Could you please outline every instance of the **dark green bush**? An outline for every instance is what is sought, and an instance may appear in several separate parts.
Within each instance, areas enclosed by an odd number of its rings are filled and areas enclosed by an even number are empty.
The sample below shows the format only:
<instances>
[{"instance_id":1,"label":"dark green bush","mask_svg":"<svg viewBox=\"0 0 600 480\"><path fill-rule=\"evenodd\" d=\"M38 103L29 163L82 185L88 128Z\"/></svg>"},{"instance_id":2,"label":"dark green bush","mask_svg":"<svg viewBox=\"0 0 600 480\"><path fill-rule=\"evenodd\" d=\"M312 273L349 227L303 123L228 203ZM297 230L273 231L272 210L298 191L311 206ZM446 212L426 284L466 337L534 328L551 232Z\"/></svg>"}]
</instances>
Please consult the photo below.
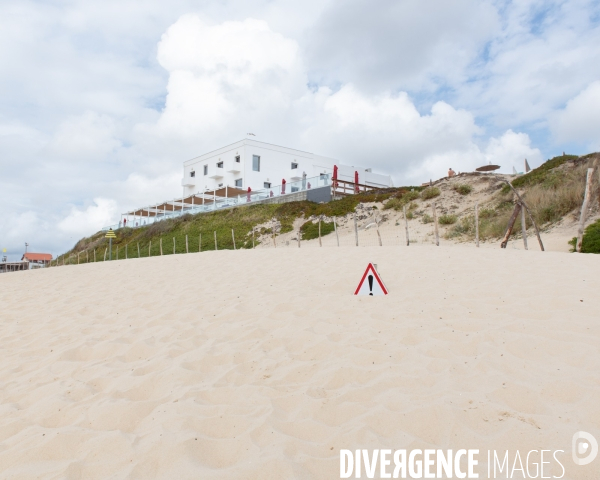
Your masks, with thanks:
<instances>
[{"instance_id":1,"label":"dark green bush","mask_svg":"<svg viewBox=\"0 0 600 480\"><path fill-rule=\"evenodd\" d=\"M441 193L438 187L429 187L427 188L421 192L421 199L426 200L434 198L440 195Z\"/></svg>"},{"instance_id":2,"label":"dark green bush","mask_svg":"<svg viewBox=\"0 0 600 480\"><path fill-rule=\"evenodd\" d=\"M456 215L441 215L439 218L439 223L443 225L449 225L453 224L457 222L458 218Z\"/></svg>"},{"instance_id":3,"label":"dark green bush","mask_svg":"<svg viewBox=\"0 0 600 480\"><path fill-rule=\"evenodd\" d=\"M455 191L462 195L467 195L473 191L472 186L467 184L457 184L453 187Z\"/></svg>"},{"instance_id":4,"label":"dark green bush","mask_svg":"<svg viewBox=\"0 0 600 480\"><path fill-rule=\"evenodd\" d=\"M591 224L585 229L582 241L582 253L591 253L600 254L600 220L597 220L595 223ZM576 246L577 238L573 236L573 239L568 242L573 248L571 250L572 252L576 251Z\"/></svg>"},{"instance_id":5,"label":"dark green bush","mask_svg":"<svg viewBox=\"0 0 600 480\"><path fill-rule=\"evenodd\" d=\"M300 230L302 235L301 238L303 240L309 240L318 238L319 234L319 227L318 222L314 223L310 221L303 224ZM331 233L334 231L334 226L333 222L327 222L321 221L321 237L322 237Z\"/></svg>"}]
</instances>

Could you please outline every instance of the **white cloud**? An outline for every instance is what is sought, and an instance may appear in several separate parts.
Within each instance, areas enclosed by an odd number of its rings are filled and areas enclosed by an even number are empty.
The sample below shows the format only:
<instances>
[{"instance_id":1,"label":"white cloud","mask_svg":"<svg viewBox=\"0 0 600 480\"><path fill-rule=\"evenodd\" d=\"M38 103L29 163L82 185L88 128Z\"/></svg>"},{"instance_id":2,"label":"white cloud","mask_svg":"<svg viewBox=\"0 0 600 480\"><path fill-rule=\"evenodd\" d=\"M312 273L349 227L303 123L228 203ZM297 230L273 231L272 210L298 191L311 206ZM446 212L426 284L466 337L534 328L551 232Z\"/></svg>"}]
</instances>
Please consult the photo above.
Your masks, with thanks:
<instances>
[{"instance_id":1,"label":"white cloud","mask_svg":"<svg viewBox=\"0 0 600 480\"><path fill-rule=\"evenodd\" d=\"M98 198L94 198L93 204L88 206L84 209L72 207L68 216L61 220L58 224L59 230L67 234L74 235L78 238L82 237L92 232L99 230L100 226L110 225L117 215L117 203L114 199Z\"/></svg>"},{"instance_id":2,"label":"white cloud","mask_svg":"<svg viewBox=\"0 0 600 480\"><path fill-rule=\"evenodd\" d=\"M551 119L551 127L558 141L579 142L589 145L593 149L600 149L600 80L590 84L582 91L568 102L565 108L554 113Z\"/></svg>"}]
</instances>

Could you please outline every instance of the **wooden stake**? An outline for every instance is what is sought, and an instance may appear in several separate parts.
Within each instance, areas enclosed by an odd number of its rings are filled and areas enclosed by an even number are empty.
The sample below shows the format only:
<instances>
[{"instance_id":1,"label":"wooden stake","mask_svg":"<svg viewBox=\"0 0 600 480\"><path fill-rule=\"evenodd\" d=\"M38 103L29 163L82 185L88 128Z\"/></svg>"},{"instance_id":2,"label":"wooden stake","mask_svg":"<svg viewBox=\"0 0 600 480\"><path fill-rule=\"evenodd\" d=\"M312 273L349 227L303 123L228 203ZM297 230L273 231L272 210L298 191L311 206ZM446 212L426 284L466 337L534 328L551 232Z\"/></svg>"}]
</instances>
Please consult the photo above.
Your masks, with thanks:
<instances>
[{"instance_id":1,"label":"wooden stake","mask_svg":"<svg viewBox=\"0 0 600 480\"><path fill-rule=\"evenodd\" d=\"M140 251L139 242L137 242L137 248L138 254L138 258L140 258Z\"/></svg>"},{"instance_id":2,"label":"wooden stake","mask_svg":"<svg viewBox=\"0 0 600 480\"><path fill-rule=\"evenodd\" d=\"M516 220L521 210L521 204L517 202L515 205L515 208L510 218L505 234L501 243L501 248L506 248L507 244Z\"/></svg>"},{"instance_id":3,"label":"wooden stake","mask_svg":"<svg viewBox=\"0 0 600 480\"><path fill-rule=\"evenodd\" d=\"M273 227L272 230L272 237L274 245L274 248L276 248L276 244L275 231L275 227Z\"/></svg>"},{"instance_id":4,"label":"wooden stake","mask_svg":"<svg viewBox=\"0 0 600 480\"><path fill-rule=\"evenodd\" d=\"M188 240L188 236L187 233L185 238L186 240L186 254L189 253Z\"/></svg>"},{"instance_id":5,"label":"wooden stake","mask_svg":"<svg viewBox=\"0 0 600 480\"><path fill-rule=\"evenodd\" d=\"M104 260L102 261L106 261L107 248L105 248L104 256ZM63 267L64 265L64 256L63 258Z\"/></svg>"},{"instance_id":6,"label":"wooden stake","mask_svg":"<svg viewBox=\"0 0 600 480\"><path fill-rule=\"evenodd\" d=\"M336 235L337 245L339 248L339 238L337 230L336 219L335 215L333 218L334 228L334 230Z\"/></svg>"},{"instance_id":7,"label":"wooden stake","mask_svg":"<svg viewBox=\"0 0 600 480\"><path fill-rule=\"evenodd\" d=\"M116 260L119 260L119 248L117 244L116 249Z\"/></svg>"},{"instance_id":8,"label":"wooden stake","mask_svg":"<svg viewBox=\"0 0 600 480\"><path fill-rule=\"evenodd\" d=\"M298 230L297 235L298 248L301 248L301 225Z\"/></svg>"},{"instance_id":9,"label":"wooden stake","mask_svg":"<svg viewBox=\"0 0 600 480\"><path fill-rule=\"evenodd\" d=\"M319 217L318 224L318 228L319 242L319 246L322 247L321 234L321 217Z\"/></svg>"},{"instance_id":10,"label":"wooden stake","mask_svg":"<svg viewBox=\"0 0 600 480\"><path fill-rule=\"evenodd\" d=\"M379 224L377 220L376 221L376 229L378 237L379 245L380 246L382 246L382 241L379 229Z\"/></svg>"},{"instance_id":11,"label":"wooden stake","mask_svg":"<svg viewBox=\"0 0 600 480\"><path fill-rule=\"evenodd\" d=\"M174 236L173 238L173 253L175 256L176 252L176 241Z\"/></svg>"},{"instance_id":12,"label":"wooden stake","mask_svg":"<svg viewBox=\"0 0 600 480\"><path fill-rule=\"evenodd\" d=\"M524 250L528 250L526 227L526 225L525 208L521 208L521 218L522 234L524 246Z\"/></svg>"},{"instance_id":13,"label":"wooden stake","mask_svg":"<svg viewBox=\"0 0 600 480\"><path fill-rule=\"evenodd\" d=\"M408 221L406 210L406 206L404 204L403 209L405 221L406 239L406 245L409 246L410 244L409 236Z\"/></svg>"},{"instance_id":14,"label":"wooden stake","mask_svg":"<svg viewBox=\"0 0 600 480\"><path fill-rule=\"evenodd\" d=\"M255 246L255 230L253 227L252 232L252 247L254 250Z\"/></svg>"},{"instance_id":15,"label":"wooden stake","mask_svg":"<svg viewBox=\"0 0 600 480\"><path fill-rule=\"evenodd\" d=\"M77 255L77 264L79 264L79 258L80 252L78 252Z\"/></svg>"},{"instance_id":16,"label":"wooden stake","mask_svg":"<svg viewBox=\"0 0 600 480\"><path fill-rule=\"evenodd\" d=\"M358 248L359 245L358 232L356 216L356 213L354 213L354 220L355 238L355 243Z\"/></svg>"},{"instance_id":17,"label":"wooden stake","mask_svg":"<svg viewBox=\"0 0 600 480\"><path fill-rule=\"evenodd\" d=\"M581 253L585 222L587 215L588 205L591 192L594 168L588 168L587 172L586 185L583 203L582 204L579 223L578 230L577 242L576 244L577 248L577 252Z\"/></svg>"},{"instance_id":18,"label":"wooden stake","mask_svg":"<svg viewBox=\"0 0 600 480\"><path fill-rule=\"evenodd\" d=\"M214 231L214 238L215 246L215 250L218 250L217 244L217 240L216 231Z\"/></svg>"},{"instance_id":19,"label":"wooden stake","mask_svg":"<svg viewBox=\"0 0 600 480\"><path fill-rule=\"evenodd\" d=\"M148 257L151 257L151 239L149 242L149 252Z\"/></svg>"},{"instance_id":20,"label":"wooden stake","mask_svg":"<svg viewBox=\"0 0 600 480\"><path fill-rule=\"evenodd\" d=\"M86 263L89 263L89 252L86 248Z\"/></svg>"},{"instance_id":21,"label":"wooden stake","mask_svg":"<svg viewBox=\"0 0 600 480\"><path fill-rule=\"evenodd\" d=\"M199 254L201 251L201 232L199 235Z\"/></svg>"},{"instance_id":22,"label":"wooden stake","mask_svg":"<svg viewBox=\"0 0 600 480\"><path fill-rule=\"evenodd\" d=\"M128 259L128 244L126 244L126 259Z\"/></svg>"},{"instance_id":23,"label":"wooden stake","mask_svg":"<svg viewBox=\"0 0 600 480\"><path fill-rule=\"evenodd\" d=\"M475 207L475 235L476 247L480 248L479 247L479 221L478 206L478 202L476 202Z\"/></svg>"},{"instance_id":24,"label":"wooden stake","mask_svg":"<svg viewBox=\"0 0 600 480\"><path fill-rule=\"evenodd\" d=\"M234 229L230 230L232 231L232 238L233 242L234 250L236 250L236 247L234 233Z\"/></svg>"},{"instance_id":25,"label":"wooden stake","mask_svg":"<svg viewBox=\"0 0 600 480\"><path fill-rule=\"evenodd\" d=\"M436 204L437 203L433 202L432 207L433 212L434 228L435 234L436 246L439 246L439 237L438 224L436 210Z\"/></svg>"},{"instance_id":26,"label":"wooden stake","mask_svg":"<svg viewBox=\"0 0 600 480\"><path fill-rule=\"evenodd\" d=\"M96 263L96 255L95 248L93 252L94 254L94 263Z\"/></svg>"},{"instance_id":27,"label":"wooden stake","mask_svg":"<svg viewBox=\"0 0 600 480\"><path fill-rule=\"evenodd\" d=\"M528 206L523 199L514 188L510 182L506 180L504 180L509 186L512 190L516 196L522 207L524 207L526 210L534 227L541 251L545 251L537 225L530 210Z\"/></svg>"},{"instance_id":28,"label":"wooden stake","mask_svg":"<svg viewBox=\"0 0 600 480\"><path fill-rule=\"evenodd\" d=\"M162 238L161 236L159 240L160 248L160 253L161 257L163 255L162 244Z\"/></svg>"}]
</instances>

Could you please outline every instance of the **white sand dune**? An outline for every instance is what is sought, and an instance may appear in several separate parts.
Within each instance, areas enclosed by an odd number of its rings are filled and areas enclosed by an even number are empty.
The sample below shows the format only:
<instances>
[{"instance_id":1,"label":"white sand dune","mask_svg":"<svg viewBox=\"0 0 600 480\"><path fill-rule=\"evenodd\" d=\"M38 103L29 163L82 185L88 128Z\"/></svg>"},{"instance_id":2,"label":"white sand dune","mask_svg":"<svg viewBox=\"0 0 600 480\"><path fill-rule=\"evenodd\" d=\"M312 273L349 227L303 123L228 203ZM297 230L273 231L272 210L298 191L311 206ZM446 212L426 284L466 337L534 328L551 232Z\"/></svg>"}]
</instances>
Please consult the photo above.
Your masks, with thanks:
<instances>
[{"instance_id":1,"label":"white sand dune","mask_svg":"<svg viewBox=\"0 0 600 480\"><path fill-rule=\"evenodd\" d=\"M466 448L506 450L561 449L568 479L596 479L600 459L588 466L575 466L571 458L571 438L579 429L600 437L600 256L466 247L420 247L274 249L212 252L56 268L0 276L0 479L91 479L226 479L339 478L339 449ZM375 263L391 294L386 297L351 296L369 260Z\"/></svg>"}]
</instances>

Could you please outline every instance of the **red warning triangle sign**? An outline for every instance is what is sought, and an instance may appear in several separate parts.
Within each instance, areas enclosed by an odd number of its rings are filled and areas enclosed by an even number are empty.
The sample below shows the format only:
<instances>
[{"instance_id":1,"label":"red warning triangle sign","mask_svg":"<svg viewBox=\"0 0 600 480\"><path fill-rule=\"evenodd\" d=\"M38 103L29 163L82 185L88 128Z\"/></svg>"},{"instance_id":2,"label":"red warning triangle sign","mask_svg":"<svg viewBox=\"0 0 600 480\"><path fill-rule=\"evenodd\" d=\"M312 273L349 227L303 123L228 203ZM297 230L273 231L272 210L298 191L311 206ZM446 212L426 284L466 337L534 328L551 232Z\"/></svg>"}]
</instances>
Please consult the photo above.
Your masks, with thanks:
<instances>
[{"instance_id":1,"label":"red warning triangle sign","mask_svg":"<svg viewBox=\"0 0 600 480\"><path fill-rule=\"evenodd\" d=\"M379 275L376 271L372 263L369 263L365 272L354 294L355 295L366 295L371 296L386 295L389 293Z\"/></svg>"}]
</instances>

